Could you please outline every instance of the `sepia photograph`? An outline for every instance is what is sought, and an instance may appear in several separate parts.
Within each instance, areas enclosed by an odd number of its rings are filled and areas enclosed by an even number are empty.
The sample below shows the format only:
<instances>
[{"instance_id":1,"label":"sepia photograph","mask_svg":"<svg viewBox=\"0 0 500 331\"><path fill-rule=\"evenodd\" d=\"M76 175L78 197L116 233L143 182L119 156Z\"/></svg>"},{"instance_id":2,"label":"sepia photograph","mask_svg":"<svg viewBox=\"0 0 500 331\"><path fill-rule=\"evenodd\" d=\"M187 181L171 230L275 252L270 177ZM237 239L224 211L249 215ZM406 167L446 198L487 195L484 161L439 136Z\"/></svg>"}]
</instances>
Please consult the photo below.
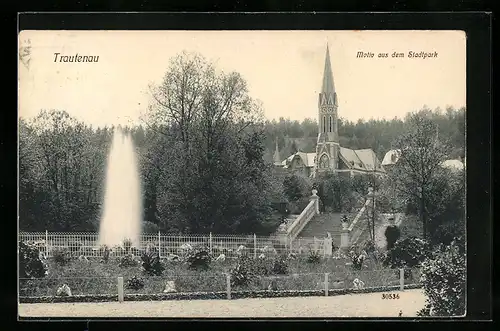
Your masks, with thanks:
<instances>
[{"instance_id":1,"label":"sepia photograph","mask_svg":"<svg viewBox=\"0 0 500 331\"><path fill-rule=\"evenodd\" d=\"M466 35L463 31L427 30L244 30L226 31L22 30L18 37L18 318L250 318L369 317L402 318L457 317L466 315Z\"/></svg>"}]
</instances>

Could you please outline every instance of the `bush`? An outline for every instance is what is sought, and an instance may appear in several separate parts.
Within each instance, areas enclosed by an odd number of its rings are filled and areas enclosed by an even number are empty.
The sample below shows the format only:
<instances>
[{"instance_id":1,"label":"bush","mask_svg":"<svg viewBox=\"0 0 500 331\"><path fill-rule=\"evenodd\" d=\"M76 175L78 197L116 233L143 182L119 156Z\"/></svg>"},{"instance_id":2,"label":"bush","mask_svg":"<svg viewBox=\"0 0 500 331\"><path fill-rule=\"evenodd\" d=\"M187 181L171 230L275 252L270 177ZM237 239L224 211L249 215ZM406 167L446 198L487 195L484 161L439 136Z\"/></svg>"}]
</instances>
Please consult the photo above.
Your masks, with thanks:
<instances>
[{"instance_id":1,"label":"bush","mask_svg":"<svg viewBox=\"0 0 500 331\"><path fill-rule=\"evenodd\" d=\"M110 262L109 261L110 253L111 252L110 248L106 245L102 245L100 249L102 257L101 262L106 263Z\"/></svg>"},{"instance_id":2,"label":"bush","mask_svg":"<svg viewBox=\"0 0 500 331\"><path fill-rule=\"evenodd\" d=\"M251 260L247 257L243 256L238 259L236 265L232 268L230 272L231 278L231 286L236 286L234 287L240 286L244 287L249 286L251 282L255 280L255 275L252 269L252 265Z\"/></svg>"},{"instance_id":3,"label":"bush","mask_svg":"<svg viewBox=\"0 0 500 331\"><path fill-rule=\"evenodd\" d=\"M288 273L288 262L286 257L282 255L278 256L274 259L272 267L272 271L275 275L276 274L284 275Z\"/></svg>"},{"instance_id":4,"label":"bush","mask_svg":"<svg viewBox=\"0 0 500 331\"><path fill-rule=\"evenodd\" d=\"M265 259L261 259L259 258L257 259L248 259L251 270L253 274L258 275L266 276L271 274L272 272L272 267L269 263L269 260Z\"/></svg>"},{"instance_id":5,"label":"bush","mask_svg":"<svg viewBox=\"0 0 500 331\"><path fill-rule=\"evenodd\" d=\"M133 276L127 280L126 287L127 289L138 290L144 288L144 280L141 278L137 276Z\"/></svg>"},{"instance_id":6,"label":"bush","mask_svg":"<svg viewBox=\"0 0 500 331\"><path fill-rule=\"evenodd\" d=\"M127 254L119 259L119 266L123 268L132 267L137 266L138 262L137 262L132 254Z\"/></svg>"},{"instance_id":7,"label":"bush","mask_svg":"<svg viewBox=\"0 0 500 331\"><path fill-rule=\"evenodd\" d=\"M454 241L451 244L440 251L435 252L433 257L425 260L422 264L422 273L421 280L424 291L427 297L425 308L418 312L418 316L427 316L431 315L442 316L461 316L465 314L465 292L466 272L465 268L466 264L464 251L460 248L460 242Z\"/></svg>"},{"instance_id":8,"label":"bush","mask_svg":"<svg viewBox=\"0 0 500 331\"><path fill-rule=\"evenodd\" d=\"M393 248L396 241L400 238L401 234L399 227L398 227L394 225L389 225L386 229L384 233L386 238L387 246L387 250L389 250Z\"/></svg>"},{"instance_id":9,"label":"bush","mask_svg":"<svg viewBox=\"0 0 500 331\"><path fill-rule=\"evenodd\" d=\"M64 248L54 248L52 252L54 260L58 265L63 266L68 264L71 260L71 253L68 249Z\"/></svg>"},{"instance_id":10,"label":"bush","mask_svg":"<svg viewBox=\"0 0 500 331\"><path fill-rule=\"evenodd\" d=\"M356 247L352 247L348 255L351 260L353 270L361 270L365 259L367 257L362 253L358 252L357 248Z\"/></svg>"},{"instance_id":11,"label":"bush","mask_svg":"<svg viewBox=\"0 0 500 331\"><path fill-rule=\"evenodd\" d=\"M309 263L317 264L320 263L321 259L321 257L318 251L312 250L310 250L307 259L305 260Z\"/></svg>"},{"instance_id":12,"label":"bush","mask_svg":"<svg viewBox=\"0 0 500 331\"><path fill-rule=\"evenodd\" d=\"M426 258L430 257L431 252L429 244L420 238L412 237L396 241L393 248L387 252L384 261L384 265L393 268L412 268L420 265Z\"/></svg>"},{"instance_id":13,"label":"bush","mask_svg":"<svg viewBox=\"0 0 500 331\"><path fill-rule=\"evenodd\" d=\"M142 267L144 272L149 275L156 276L161 276L164 270L164 266L161 263L159 255L157 251L155 250L149 250L145 252L144 252L141 257L142 261Z\"/></svg>"},{"instance_id":14,"label":"bush","mask_svg":"<svg viewBox=\"0 0 500 331\"><path fill-rule=\"evenodd\" d=\"M19 242L19 278L40 278L45 277L48 273L48 268L46 264L40 259L40 254L39 249L35 245L23 242Z\"/></svg>"},{"instance_id":15,"label":"bush","mask_svg":"<svg viewBox=\"0 0 500 331\"><path fill-rule=\"evenodd\" d=\"M366 252L367 254L371 254L375 253L376 249L375 245L373 241L374 240L368 240L364 242L362 246L362 250Z\"/></svg>"},{"instance_id":16,"label":"bush","mask_svg":"<svg viewBox=\"0 0 500 331\"><path fill-rule=\"evenodd\" d=\"M198 246L188 252L187 258L186 260L190 269L201 269L205 270L209 268L209 265L211 261L211 258L209 253L209 249L203 246Z\"/></svg>"}]
</instances>

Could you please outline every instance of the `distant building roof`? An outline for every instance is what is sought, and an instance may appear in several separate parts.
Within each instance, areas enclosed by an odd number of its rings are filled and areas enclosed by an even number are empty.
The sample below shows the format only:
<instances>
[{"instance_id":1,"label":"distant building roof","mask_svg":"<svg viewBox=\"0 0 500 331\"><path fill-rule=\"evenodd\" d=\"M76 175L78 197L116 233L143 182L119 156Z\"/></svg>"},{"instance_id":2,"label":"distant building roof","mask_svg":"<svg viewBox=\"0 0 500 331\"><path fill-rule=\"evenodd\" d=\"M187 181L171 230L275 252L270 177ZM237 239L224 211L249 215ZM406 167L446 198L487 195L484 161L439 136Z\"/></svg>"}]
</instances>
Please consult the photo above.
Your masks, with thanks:
<instances>
[{"instance_id":1,"label":"distant building roof","mask_svg":"<svg viewBox=\"0 0 500 331\"><path fill-rule=\"evenodd\" d=\"M399 159L401 151L398 149L394 149L396 150L389 150L385 155L382 162L382 166L391 165L396 164Z\"/></svg>"},{"instance_id":2,"label":"distant building roof","mask_svg":"<svg viewBox=\"0 0 500 331\"><path fill-rule=\"evenodd\" d=\"M399 159L401 154L401 150L397 149L393 150L391 150L386 153L382 162L382 166L393 165L397 163ZM463 163L461 160L455 159L446 160L441 163L441 167L447 168L451 170L457 169L464 169L465 165L465 157Z\"/></svg>"},{"instance_id":3,"label":"distant building roof","mask_svg":"<svg viewBox=\"0 0 500 331\"><path fill-rule=\"evenodd\" d=\"M441 166L450 170L463 170L465 166L464 167L464 163L462 163L462 161L454 159L452 159L450 160L442 161Z\"/></svg>"}]
</instances>

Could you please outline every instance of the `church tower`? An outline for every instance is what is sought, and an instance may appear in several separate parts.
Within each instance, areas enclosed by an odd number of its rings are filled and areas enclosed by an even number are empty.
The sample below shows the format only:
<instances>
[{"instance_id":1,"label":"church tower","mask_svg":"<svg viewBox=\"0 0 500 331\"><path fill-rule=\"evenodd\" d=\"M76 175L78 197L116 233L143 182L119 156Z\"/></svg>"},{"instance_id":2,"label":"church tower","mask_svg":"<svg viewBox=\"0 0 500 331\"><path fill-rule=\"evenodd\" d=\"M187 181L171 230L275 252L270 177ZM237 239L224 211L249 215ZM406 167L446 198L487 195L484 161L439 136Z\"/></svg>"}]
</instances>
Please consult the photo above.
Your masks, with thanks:
<instances>
[{"instance_id":1,"label":"church tower","mask_svg":"<svg viewBox=\"0 0 500 331\"><path fill-rule=\"evenodd\" d=\"M331 65L328 45L327 45L325 62L321 92L319 93L318 108L318 120L319 130L316 149L316 155L315 164L317 173L321 173L330 170L334 171L338 169L339 157L339 142L337 122L338 122L338 101L335 89Z\"/></svg>"}]
</instances>

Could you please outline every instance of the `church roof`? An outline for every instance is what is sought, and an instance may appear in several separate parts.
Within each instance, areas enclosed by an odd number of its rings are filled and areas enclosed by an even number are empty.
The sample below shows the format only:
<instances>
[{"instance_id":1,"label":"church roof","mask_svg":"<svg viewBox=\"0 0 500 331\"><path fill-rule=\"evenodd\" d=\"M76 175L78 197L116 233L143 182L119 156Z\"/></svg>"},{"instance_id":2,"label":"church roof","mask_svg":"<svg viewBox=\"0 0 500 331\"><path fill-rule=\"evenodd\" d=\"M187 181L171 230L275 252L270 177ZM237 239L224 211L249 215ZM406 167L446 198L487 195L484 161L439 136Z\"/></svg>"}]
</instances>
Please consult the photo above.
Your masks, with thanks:
<instances>
[{"instance_id":1,"label":"church roof","mask_svg":"<svg viewBox=\"0 0 500 331\"><path fill-rule=\"evenodd\" d=\"M377 158L375 153L370 149L361 149L355 150L347 148L340 147L340 152L341 156L347 163L348 167L357 170L367 171L374 170L384 171L384 170ZM288 164L297 156L301 158L303 164L307 167L314 167L315 163L314 164L316 153L310 153L298 152L292 155L291 155L280 164L285 168L288 168Z\"/></svg>"},{"instance_id":2,"label":"church roof","mask_svg":"<svg viewBox=\"0 0 500 331\"><path fill-rule=\"evenodd\" d=\"M355 150L347 148L340 147L340 153L341 155L347 163L348 167L354 169L367 171L368 170L383 170L378 161L375 153L370 149L361 149Z\"/></svg>"},{"instance_id":3,"label":"church roof","mask_svg":"<svg viewBox=\"0 0 500 331\"><path fill-rule=\"evenodd\" d=\"M357 149L359 150L354 150L355 153L363 164L365 170L381 170L381 167L376 156L376 155L372 149Z\"/></svg>"},{"instance_id":4,"label":"church roof","mask_svg":"<svg viewBox=\"0 0 500 331\"><path fill-rule=\"evenodd\" d=\"M331 65L330 59L329 48L327 44L325 63L323 78L323 80L321 92L324 93L335 93L335 89L332 70Z\"/></svg>"},{"instance_id":5,"label":"church roof","mask_svg":"<svg viewBox=\"0 0 500 331\"><path fill-rule=\"evenodd\" d=\"M297 156L301 158L303 164L307 167L314 167L314 160L316 156L316 153L312 153L296 152L297 153L293 154L283 161L281 164L286 168L288 167L288 163L290 162Z\"/></svg>"}]
</instances>

